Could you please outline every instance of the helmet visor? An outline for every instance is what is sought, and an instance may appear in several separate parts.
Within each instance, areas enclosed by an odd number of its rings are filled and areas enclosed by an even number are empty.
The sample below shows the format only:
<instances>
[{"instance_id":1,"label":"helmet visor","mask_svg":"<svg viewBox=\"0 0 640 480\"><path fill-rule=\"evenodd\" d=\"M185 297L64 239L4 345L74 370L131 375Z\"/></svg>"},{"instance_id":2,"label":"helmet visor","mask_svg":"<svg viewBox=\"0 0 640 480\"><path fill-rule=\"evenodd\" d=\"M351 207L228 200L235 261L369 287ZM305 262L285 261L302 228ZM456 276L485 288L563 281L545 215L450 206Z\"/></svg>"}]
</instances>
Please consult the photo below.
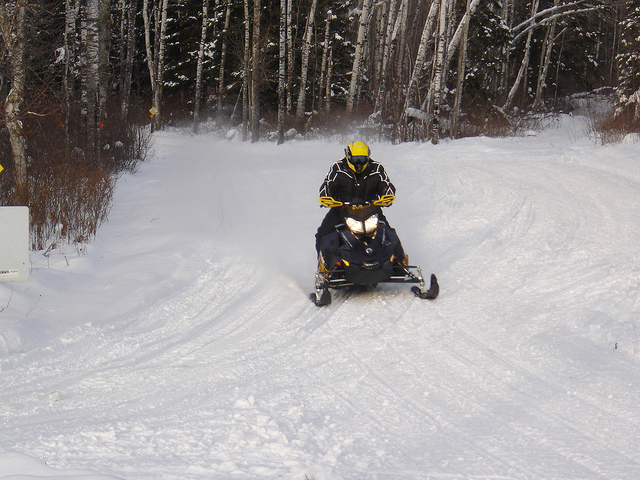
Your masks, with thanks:
<instances>
[{"instance_id":1,"label":"helmet visor","mask_svg":"<svg viewBox=\"0 0 640 480\"><path fill-rule=\"evenodd\" d=\"M369 157L367 156L352 156L348 160L352 167L357 173L361 173L367 166L369 161Z\"/></svg>"}]
</instances>

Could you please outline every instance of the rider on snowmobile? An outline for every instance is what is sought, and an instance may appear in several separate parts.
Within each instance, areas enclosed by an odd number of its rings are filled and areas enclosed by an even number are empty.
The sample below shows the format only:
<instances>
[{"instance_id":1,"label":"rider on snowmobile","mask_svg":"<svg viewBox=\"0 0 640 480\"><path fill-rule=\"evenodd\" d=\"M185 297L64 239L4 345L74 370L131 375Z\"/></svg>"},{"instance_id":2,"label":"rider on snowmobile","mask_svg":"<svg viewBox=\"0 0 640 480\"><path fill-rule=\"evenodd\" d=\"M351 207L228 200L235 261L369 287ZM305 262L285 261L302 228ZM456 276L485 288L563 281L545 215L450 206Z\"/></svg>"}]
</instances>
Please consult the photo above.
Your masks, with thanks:
<instances>
[{"instance_id":1,"label":"rider on snowmobile","mask_svg":"<svg viewBox=\"0 0 640 480\"><path fill-rule=\"evenodd\" d=\"M345 149L345 158L333 164L320 188L319 194L322 205L328 207L329 211L318 229L316 236L316 249L319 253L321 238L335 230L335 226L343 222L340 212L340 206L331 204L340 202L361 203L377 201L380 206L390 206L395 198L395 187L391 182L383 166L379 163L371 159L369 146L361 141L356 141L349 144ZM379 221L389 224L380 210L378 215Z\"/></svg>"}]
</instances>

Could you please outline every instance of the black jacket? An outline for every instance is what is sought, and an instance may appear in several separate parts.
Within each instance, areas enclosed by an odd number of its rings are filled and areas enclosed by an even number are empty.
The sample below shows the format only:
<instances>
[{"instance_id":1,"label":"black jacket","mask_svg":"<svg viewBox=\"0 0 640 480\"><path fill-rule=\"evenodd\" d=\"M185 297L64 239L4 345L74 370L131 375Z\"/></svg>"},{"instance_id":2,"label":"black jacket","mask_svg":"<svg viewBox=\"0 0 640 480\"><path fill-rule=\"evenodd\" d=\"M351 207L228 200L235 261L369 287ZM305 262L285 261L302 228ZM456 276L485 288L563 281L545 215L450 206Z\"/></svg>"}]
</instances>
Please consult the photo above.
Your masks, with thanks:
<instances>
[{"instance_id":1,"label":"black jacket","mask_svg":"<svg viewBox=\"0 0 640 480\"><path fill-rule=\"evenodd\" d=\"M348 202L359 201L375 201L383 195L395 195L396 188L390 181L383 166L377 162L370 160L369 164L363 173L356 174L349 166L345 157L343 159L333 164L329 172L320 188L319 197L328 196L332 197L336 200Z\"/></svg>"}]
</instances>

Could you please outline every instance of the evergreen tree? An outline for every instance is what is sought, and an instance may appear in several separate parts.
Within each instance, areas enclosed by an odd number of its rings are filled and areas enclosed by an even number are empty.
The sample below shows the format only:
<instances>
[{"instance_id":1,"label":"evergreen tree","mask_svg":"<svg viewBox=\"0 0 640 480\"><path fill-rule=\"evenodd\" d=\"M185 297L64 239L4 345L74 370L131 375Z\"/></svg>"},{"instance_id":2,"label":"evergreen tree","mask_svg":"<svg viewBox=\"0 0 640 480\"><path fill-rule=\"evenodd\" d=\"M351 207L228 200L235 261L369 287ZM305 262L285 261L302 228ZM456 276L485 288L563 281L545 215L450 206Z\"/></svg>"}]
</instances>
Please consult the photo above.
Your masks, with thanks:
<instances>
[{"instance_id":1,"label":"evergreen tree","mask_svg":"<svg viewBox=\"0 0 640 480\"><path fill-rule=\"evenodd\" d=\"M640 0L628 0L624 19L621 23L622 33L621 51L617 57L617 61L619 70L619 84L616 90L621 114L627 114L632 115L635 121L640 120Z\"/></svg>"}]
</instances>

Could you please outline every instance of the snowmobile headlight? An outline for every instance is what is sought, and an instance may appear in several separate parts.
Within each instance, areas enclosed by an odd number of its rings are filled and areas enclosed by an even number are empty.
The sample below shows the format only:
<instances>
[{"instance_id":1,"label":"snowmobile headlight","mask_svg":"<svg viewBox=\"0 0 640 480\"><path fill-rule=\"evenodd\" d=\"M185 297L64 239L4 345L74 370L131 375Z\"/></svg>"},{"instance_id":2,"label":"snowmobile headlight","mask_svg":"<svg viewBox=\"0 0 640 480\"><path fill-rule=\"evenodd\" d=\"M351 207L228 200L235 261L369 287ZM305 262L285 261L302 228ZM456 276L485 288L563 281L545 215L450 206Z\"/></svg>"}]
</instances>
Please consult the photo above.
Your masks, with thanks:
<instances>
[{"instance_id":1,"label":"snowmobile headlight","mask_svg":"<svg viewBox=\"0 0 640 480\"><path fill-rule=\"evenodd\" d=\"M345 220L347 227L355 234L364 234L364 223L351 217L347 217Z\"/></svg>"},{"instance_id":2,"label":"snowmobile headlight","mask_svg":"<svg viewBox=\"0 0 640 480\"><path fill-rule=\"evenodd\" d=\"M371 235L376 231L378 223L378 215L374 214L369 217L364 221L355 219L356 218L348 217L345 220L347 226L354 234L359 235Z\"/></svg>"},{"instance_id":3,"label":"snowmobile headlight","mask_svg":"<svg viewBox=\"0 0 640 480\"><path fill-rule=\"evenodd\" d=\"M365 229L365 233L368 235L373 233L376 229L378 224L378 216L379 215L375 214L365 220L364 225Z\"/></svg>"}]
</instances>

